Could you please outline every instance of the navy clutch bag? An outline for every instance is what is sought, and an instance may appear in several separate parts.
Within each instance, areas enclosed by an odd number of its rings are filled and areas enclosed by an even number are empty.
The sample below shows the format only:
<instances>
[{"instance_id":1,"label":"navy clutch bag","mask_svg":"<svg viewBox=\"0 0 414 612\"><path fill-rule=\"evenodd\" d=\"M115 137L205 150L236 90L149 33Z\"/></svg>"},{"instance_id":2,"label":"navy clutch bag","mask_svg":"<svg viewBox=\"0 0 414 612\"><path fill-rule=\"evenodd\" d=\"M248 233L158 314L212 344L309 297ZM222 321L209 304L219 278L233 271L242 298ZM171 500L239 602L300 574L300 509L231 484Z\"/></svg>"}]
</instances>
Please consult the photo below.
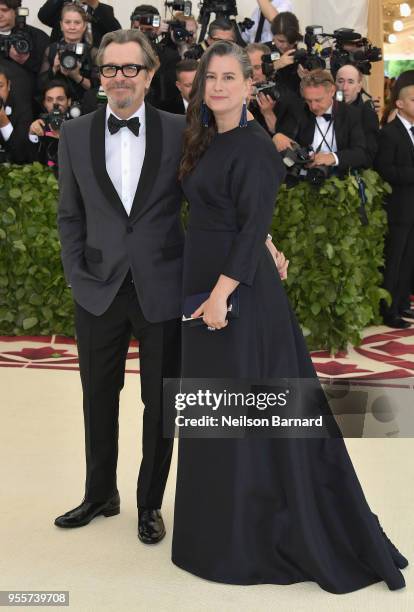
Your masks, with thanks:
<instances>
[{"instance_id":1,"label":"navy clutch bag","mask_svg":"<svg viewBox=\"0 0 414 612\"><path fill-rule=\"evenodd\" d=\"M184 300L182 322L188 326L205 325L202 317L191 319L191 314L197 310L210 296L210 292L204 292L202 293L187 296ZM239 316L239 293L237 287L234 292L228 297L228 308L227 319L238 318Z\"/></svg>"}]
</instances>

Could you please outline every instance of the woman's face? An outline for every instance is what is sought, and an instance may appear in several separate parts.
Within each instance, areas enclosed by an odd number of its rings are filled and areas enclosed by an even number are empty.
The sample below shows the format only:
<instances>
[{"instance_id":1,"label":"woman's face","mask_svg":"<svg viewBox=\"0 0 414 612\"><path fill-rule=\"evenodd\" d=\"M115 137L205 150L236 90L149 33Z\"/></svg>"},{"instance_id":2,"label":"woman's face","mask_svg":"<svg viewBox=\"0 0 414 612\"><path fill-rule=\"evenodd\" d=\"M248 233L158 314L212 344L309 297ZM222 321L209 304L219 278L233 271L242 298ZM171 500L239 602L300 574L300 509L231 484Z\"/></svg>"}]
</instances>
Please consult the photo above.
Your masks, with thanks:
<instances>
[{"instance_id":1,"label":"woman's face","mask_svg":"<svg viewBox=\"0 0 414 612\"><path fill-rule=\"evenodd\" d=\"M273 38L274 43L278 49L282 54L290 50L295 48L295 44L289 43L285 35L280 34L276 34Z\"/></svg>"},{"instance_id":2,"label":"woman's face","mask_svg":"<svg viewBox=\"0 0 414 612\"><path fill-rule=\"evenodd\" d=\"M86 29L87 25L84 21L79 13L74 11L69 11L65 13L61 22L61 27L62 31L65 41L70 42L77 42L81 41Z\"/></svg>"},{"instance_id":3,"label":"woman's face","mask_svg":"<svg viewBox=\"0 0 414 612\"><path fill-rule=\"evenodd\" d=\"M208 107L216 114L229 114L241 108L244 101L249 95L252 83L252 79L245 79L239 62L235 57L230 55L222 56L215 55L210 60L206 74L204 100Z\"/></svg>"}]
</instances>

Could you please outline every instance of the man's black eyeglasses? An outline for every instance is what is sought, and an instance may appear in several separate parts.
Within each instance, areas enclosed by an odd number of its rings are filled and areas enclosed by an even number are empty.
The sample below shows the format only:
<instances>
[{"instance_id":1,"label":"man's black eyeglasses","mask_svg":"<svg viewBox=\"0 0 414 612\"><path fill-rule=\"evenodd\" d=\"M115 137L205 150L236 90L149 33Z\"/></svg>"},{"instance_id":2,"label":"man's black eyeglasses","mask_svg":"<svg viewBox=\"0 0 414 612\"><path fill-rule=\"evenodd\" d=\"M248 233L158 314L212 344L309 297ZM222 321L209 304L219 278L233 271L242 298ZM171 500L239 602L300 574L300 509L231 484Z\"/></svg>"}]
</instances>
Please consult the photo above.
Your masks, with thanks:
<instances>
[{"instance_id":1,"label":"man's black eyeglasses","mask_svg":"<svg viewBox=\"0 0 414 612\"><path fill-rule=\"evenodd\" d=\"M99 67L100 74L107 78L114 78L120 70L126 78L133 78L137 76L141 70L145 70L147 68L145 66L137 64L126 64L121 66L117 65L107 64Z\"/></svg>"}]
</instances>

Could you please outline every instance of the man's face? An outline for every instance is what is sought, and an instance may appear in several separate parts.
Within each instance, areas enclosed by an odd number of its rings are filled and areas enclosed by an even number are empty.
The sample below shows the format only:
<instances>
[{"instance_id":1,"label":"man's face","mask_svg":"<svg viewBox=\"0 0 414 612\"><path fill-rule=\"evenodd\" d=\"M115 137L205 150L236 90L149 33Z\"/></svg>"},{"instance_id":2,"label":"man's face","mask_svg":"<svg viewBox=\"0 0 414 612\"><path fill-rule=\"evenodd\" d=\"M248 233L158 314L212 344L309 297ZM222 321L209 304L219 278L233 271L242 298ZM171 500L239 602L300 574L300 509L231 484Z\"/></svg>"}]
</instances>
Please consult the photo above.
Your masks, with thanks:
<instances>
[{"instance_id":1,"label":"man's face","mask_svg":"<svg viewBox=\"0 0 414 612\"><path fill-rule=\"evenodd\" d=\"M319 85L315 87L306 87L303 92L303 97L311 112L317 116L322 116L329 109L333 102L333 98L335 93L335 86L332 84L331 86Z\"/></svg>"},{"instance_id":2,"label":"man's face","mask_svg":"<svg viewBox=\"0 0 414 612\"><path fill-rule=\"evenodd\" d=\"M7 99L9 95L10 91L10 83L3 74L0 74L0 97L3 99L4 103Z\"/></svg>"},{"instance_id":3,"label":"man's face","mask_svg":"<svg viewBox=\"0 0 414 612\"><path fill-rule=\"evenodd\" d=\"M235 42L235 35L233 30L215 30L213 35L212 37L208 36L208 41L209 45L213 44L214 42L226 40L231 42Z\"/></svg>"},{"instance_id":4,"label":"man's face","mask_svg":"<svg viewBox=\"0 0 414 612\"><path fill-rule=\"evenodd\" d=\"M402 112L403 116L413 123L414 123L414 85L412 85L402 89L396 103L398 110Z\"/></svg>"},{"instance_id":5,"label":"man's face","mask_svg":"<svg viewBox=\"0 0 414 612\"><path fill-rule=\"evenodd\" d=\"M344 66L337 72L336 83L338 90L343 91L345 103L352 104L357 98L362 88L362 80L359 71L353 66Z\"/></svg>"},{"instance_id":6,"label":"man's face","mask_svg":"<svg viewBox=\"0 0 414 612\"><path fill-rule=\"evenodd\" d=\"M7 5L0 3L0 31L8 31L12 29L15 25L16 15L14 9L8 8Z\"/></svg>"},{"instance_id":7,"label":"man's face","mask_svg":"<svg viewBox=\"0 0 414 612\"><path fill-rule=\"evenodd\" d=\"M118 71L115 77L108 78L101 75L101 84L108 97L109 102L114 111L118 110L132 108L138 109L144 99L146 91L149 87L155 70L148 70L142 69L135 77L131 78L125 77L121 71ZM135 42L129 42L124 44L110 43L104 52L103 64L107 64L121 66L131 64L144 64L142 50L139 44Z\"/></svg>"},{"instance_id":8,"label":"man's face","mask_svg":"<svg viewBox=\"0 0 414 612\"><path fill-rule=\"evenodd\" d=\"M182 72L177 76L176 87L180 92L183 98L188 102L192 86L196 73L196 71L189 71L187 72Z\"/></svg>"},{"instance_id":9,"label":"man's face","mask_svg":"<svg viewBox=\"0 0 414 612\"><path fill-rule=\"evenodd\" d=\"M192 34L192 38L188 40L188 44L192 44L195 43L196 39L197 29L197 23L196 21L192 19L188 19L185 23L186 24L185 26L187 31Z\"/></svg>"},{"instance_id":10,"label":"man's face","mask_svg":"<svg viewBox=\"0 0 414 612\"><path fill-rule=\"evenodd\" d=\"M263 51L254 51L248 53L249 58L253 69L253 84L254 84L266 81L266 78L262 70L262 63Z\"/></svg>"},{"instance_id":11,"label":"man's face","mask_svg":"<svg viewBox=\"0 0 414 612\"><path fill-rule=\"evenodd\" d=\"M44 100L44 107L49 114L53 109L55 104L59 104L59 110L63 113L67 112L70 105L70 99L66 96L65 91L62 87L55 87L48 90L45 95Z\"/></svg>"}]
</instances>

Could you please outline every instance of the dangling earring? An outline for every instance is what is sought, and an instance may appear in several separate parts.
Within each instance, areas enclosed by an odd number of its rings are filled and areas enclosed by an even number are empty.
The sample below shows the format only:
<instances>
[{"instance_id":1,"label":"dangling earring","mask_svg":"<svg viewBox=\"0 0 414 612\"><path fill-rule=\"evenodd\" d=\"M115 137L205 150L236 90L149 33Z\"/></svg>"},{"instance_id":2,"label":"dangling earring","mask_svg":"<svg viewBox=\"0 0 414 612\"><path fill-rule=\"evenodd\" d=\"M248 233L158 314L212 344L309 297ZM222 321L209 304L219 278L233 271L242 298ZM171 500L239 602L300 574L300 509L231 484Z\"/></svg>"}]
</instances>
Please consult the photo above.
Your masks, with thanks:
<instances>
[{"instance_id":1,"label":"dangling earring","mask_svg":"<svg viewBox=\"0 0 414 612\"><path fill-rule=\"evenodd\" d=\"M246 99L243 104L241 116L239 124L239 127L247 127L247 108Z\"/></svg>"},{"instance_id":2,"label":"dangling earring","mask_svg":"<svg viewBox=\"0 0 414 612\"><path fill-rule=\"evenodd\" d=\"M202 126L205 127L209 127L209 121L210 117L209 110L207 106L204 101L203 101L201 105L201 118Z\"/></svg>"}]
</instances>

